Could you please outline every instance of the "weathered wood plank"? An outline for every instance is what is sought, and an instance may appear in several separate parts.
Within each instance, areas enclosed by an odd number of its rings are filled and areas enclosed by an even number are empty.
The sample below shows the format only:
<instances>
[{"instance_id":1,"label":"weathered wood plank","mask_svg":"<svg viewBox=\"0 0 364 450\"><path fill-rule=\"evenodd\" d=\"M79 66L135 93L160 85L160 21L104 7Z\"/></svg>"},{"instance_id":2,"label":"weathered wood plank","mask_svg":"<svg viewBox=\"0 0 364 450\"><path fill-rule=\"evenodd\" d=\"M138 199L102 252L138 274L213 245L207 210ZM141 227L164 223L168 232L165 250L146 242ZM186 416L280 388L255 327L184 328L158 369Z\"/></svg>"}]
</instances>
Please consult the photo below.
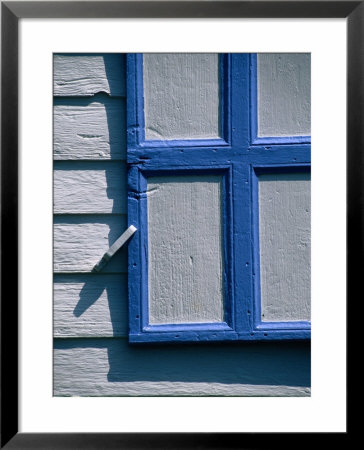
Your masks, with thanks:
<instances>
[{"instance_id":1,"label":"weathered wood plank","mask_svg":"<svg viewBox=\"0 0 364 450\"><path fill-rule=\"evenodd\" d=\"M108 98L102 95L90 99L54 99L54 140L53 144L54 154L54 159L126 159L126 113L125 100L117 98Z\"/></svg>"},{"instance_id":2,"label":"weathered wood plank","mask_svg":"<svg viewBox=\"0 0 364 450\"><path fill-rule=\"evenodd\" d=\"M126 175L126 164L122 162L107 161L101 162L65 162L56 161L54 164L54 213L58 214L87 213L110 213L125 214L127 210Z\"/></svg>"},{"instance_id":3,"label":"weathered wood plank","mask_svg":"<svg viewBox=\"0 0 364 450\"><path fill-rule=\"evenodd\" d=\"M90 96L100 92L104 92L113 96L125 96L125 55L119 54L105 53L107 54L54 54L54 96Z\"/></svg>"},{"instance_id":4,"label":"weathered wood plank","mask_svg":"<svg viewBox=\"0 0 364 450\"><path fill-rule=\"evenodd\" d=\"M311 110L311 57L309 53L290 53L282 54L258 54L258 136L280 136L311 135L311 130L310 118Z\"/></svg>"},{"instance_id":5,"label":"weathered wood plank","mask_svg":"<svg viewBox=\"0 0 364 450\"><path fill-rule=\"evenodd\" d=\"M297 174L270 174L259 176L259 202L260 254L261 300L262 321L285 321L310 320L310 288L311 284L310 271L311 267L310 254L310 174Z\"/></svg>"},{"instance_id":6,"label":"weathered wood plank","mask_svg":"<svg viewBox=\"0 0 364 450\"><path fill-rule=\"evenodd\" d=\"M77 215L73 216L55 216L54 221L54 272L91 272L95 264L97 264L107 250L125 230L127 226L126 216L122 215L105 216L99 215L90 215L88 216ZM102 272L127 272L127 246L124 246L108 263Z\"/></svg>"},{"instance_id":7,"label":"weathered wood plank","mask_svg":"<svg viewBox=\"0 0 364 450\"><path fill-rule=\"evenodd\" d=\"M259 346L259 350L251 345L231 345L159 346L138 347L130 346L125 339L56 339L54 354L54 395L59 396L77 395L82 396L112 396L167 395L184 396L214 395L221 396L229 395L256 396L308 396L310 392L310 368L309 345L287 344L268 344Z\"/></svg>"},{"instance_id":8,"label":"weathered wood plank","mask_svg":"<svg viewBox=\"0 0 364 450\"><path fill-rule=\"evenodd\" d=\"M224 317L223 300L223 275L221 197L221 176L213 175L195 175L193 176L172 176L150 177L148 181L148 247L149 275L148 279L149 297L149 320L151 324L174 323L183 323L222 322Z\"/></svg>"},{"instance_id":9,"label":"weathered wood plank","mask_svg":"<svg viewBox=\"0 0 364 450\"><path fill-rule=\"evenodd\" d=\"M219 138L219 66L217 54L184 54L143 54L144 82L145 134L147 140Z\"/></svg>"},{"instance_id":10,"label":"weathered wood plank","mask_svg":"<svg viewBox=\"0 0 364 450\"><path fill-rule=\"evenodd\" d=\"M98 337L127 336L128 326L127 308L128 304L127 295L127 274L99 274L59 275L55 274L54 279L54 315L53 328L55 337Z\"/></svg>"}]
</instances>

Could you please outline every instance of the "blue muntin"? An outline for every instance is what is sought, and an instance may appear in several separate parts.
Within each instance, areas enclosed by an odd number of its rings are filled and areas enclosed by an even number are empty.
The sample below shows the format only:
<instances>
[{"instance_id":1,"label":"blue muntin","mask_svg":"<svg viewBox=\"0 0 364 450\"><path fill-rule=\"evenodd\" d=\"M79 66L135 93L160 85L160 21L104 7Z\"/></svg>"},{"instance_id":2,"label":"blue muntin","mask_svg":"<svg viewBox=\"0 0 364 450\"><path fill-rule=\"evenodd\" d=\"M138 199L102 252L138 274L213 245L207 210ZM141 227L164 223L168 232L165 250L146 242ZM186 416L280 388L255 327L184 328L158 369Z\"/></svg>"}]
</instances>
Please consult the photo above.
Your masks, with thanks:
<instances>
[{"instance_id":1,"label":"blue muntin","mask_svg":"<svg viewBox=\"0 0 364 450\"><path fill-rule=\"evenodd\" d=\"M128 225L134 224L138 230L129 244L128 251L129 335L130 343L161 342L255 341L260 340L298 340L310 338L310 322L261 323L260 316L258 215L257 190L257 176L262 172L310 170L310 147L309 143L289 142L282 143L279 138L268 145L254 141L251 133L252 121L252 63L256 55L242 54L220 55L221 112L221 139L203 140L145 141L144 128L142 54L129 54L127 58L127 125L128 147L127 159L128 167ZM220 174L223 179L224 263L224 290L225 318L223 323L149 325L148 320L148 235L146 187L149 177L160 175L183 175L187 174Z\"/></svg>"},{"instance_id":2,"label":"blue muntin","mask_svg":"<svg viewBox=\"0 0 364 450\"><path fill-rule=\"evenodd\" d=\"M250 54L250 93L251 125L250 129L251 137L251 145L288 144L309 144L311 141L311 136L303 136L261 137L258 136L258 95L257 72L257 54Z\"/></svg>"}]
</instances>

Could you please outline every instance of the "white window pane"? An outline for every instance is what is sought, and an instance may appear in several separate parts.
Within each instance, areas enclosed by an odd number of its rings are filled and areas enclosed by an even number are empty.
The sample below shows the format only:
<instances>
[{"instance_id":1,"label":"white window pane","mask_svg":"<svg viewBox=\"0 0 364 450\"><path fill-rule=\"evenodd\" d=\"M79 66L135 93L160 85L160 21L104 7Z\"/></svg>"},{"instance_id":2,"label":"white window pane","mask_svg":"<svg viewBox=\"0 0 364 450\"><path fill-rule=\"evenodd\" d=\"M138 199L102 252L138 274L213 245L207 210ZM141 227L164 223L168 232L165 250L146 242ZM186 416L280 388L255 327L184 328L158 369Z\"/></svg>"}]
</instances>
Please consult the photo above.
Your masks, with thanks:
<instances>
[{"instance_id":1,"label":"white window pane","mask_svg":"<svg viewBox=\"0 0 364 450\"><path fill-rule=\"evenodd\" d=\"M281 136L305 136L311 134L310 114L311 102L311 61L310 54L289 53L285 54L270 54L257 54L258 124L258 137Z\"/></svg>"},{"instance_id":2,"label":"white window pane","mask_svg":"<svg viewBox=\"0 0 364 450\"><path fill-rule=\"evenodd\" d=\"M145 134L146 140L198 139L219 138L219 83L218 54L144 54L143 59Z\"/></svg>"},{"instance_id":3,"label":"white window pane","mask_svg":"<svg viewBox=\"0 0 364 450\"><path fill-rule=\"evenodd\" d=\"M310 174L287 174L263 175L259 176L259 208L261 301L262 321L287 321L310 320Z\"/></svg>"},{"instance_id":4,"label":"white window pane","mask_svg":"<svg viewBox=\"0 0 364 450\"><path fill-rule=\"evenodd\" d=\"M222 176L202 176L166 176L149 178L148 185L148 260L149 320L150 324L175 323L194 323L223 322L223 267L222 244L221 192Z\"/></svg>"}]
</instances>

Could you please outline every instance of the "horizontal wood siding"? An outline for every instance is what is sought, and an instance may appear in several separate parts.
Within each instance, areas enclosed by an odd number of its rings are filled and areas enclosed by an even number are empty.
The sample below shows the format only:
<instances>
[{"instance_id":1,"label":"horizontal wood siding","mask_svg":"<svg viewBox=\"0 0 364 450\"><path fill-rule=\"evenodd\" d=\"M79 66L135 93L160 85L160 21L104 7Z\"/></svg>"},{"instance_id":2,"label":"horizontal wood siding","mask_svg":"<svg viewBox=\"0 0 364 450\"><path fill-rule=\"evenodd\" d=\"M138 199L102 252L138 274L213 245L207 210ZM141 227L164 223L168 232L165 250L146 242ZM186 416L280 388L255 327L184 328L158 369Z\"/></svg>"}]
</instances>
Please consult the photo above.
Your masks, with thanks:
<instances>
[{"instance_id":1,"label":"horizontal wood siding","mask_svg":"<svg viewBox=\"0 0 364 450\"><path fill-rule=\"evenodd\" d=\"M54 171L53 199L54 205L54 288L53 292L54 318L54 336L65 338L127 336L127 248L121 249L100 273L93 273L92 269L127 226L126 207L126 110L125 87L125 55L119 54L60 54L54 56L54 125L53 129ZM70 367L71 374L75 369Z\"/></svg>"},{"instance_id":2,"label":"horizontal wood siding","mask_svg":"<svg viewBox=\"0 0 364 450\"><path fill-rule=\"evenodd\" d=\"M110 98L104 95L98 95L91 98L54 98L54 139L53 143L54 153L54 159L68 160L79 159L83 160L126 159L126 142L125 138L126 128L126 107L124 98Z\"/></svg>"},{"instance_id":3,"label":"horizontal wood siding","mask_svg":"<svg viewBox=\"0 0 364 450\"><path fill-rule=\"evenodd\" d=\"M253 345L177 345L132 347L123 339L56 339L54 354L54 377L55 395L108 396L155 395L231 395L254 396L309 396L310 363L305 357L309 344L282 343L278 349L275 344Z\"/></svg>"},{"instance_id":4,"label":"horizontal wood siding","mask_svg":"<svg viewBox=\"0 0 364 450\"><path fill-rule=\"evenodd\" d=\"M125 59L122 54L90 54L86 55L78 54L54 54L54 96L91 96L101 92L114 96L125 96Z\"/></svg>"},{"instance_id":5,"label":"horizontal wood siding","mask_svg":"<svg viewBox=\"0 0 364 450\"><path fill-rule=\"evenodd\" d=\"M90 214L108 214L112 213L119 214L126 214L127 210L126 199L127 199L126 186L126 166L124 162L113 162L109 161L103 162L96 161L90 162L80 162L56 161L54 164L54 212L57 214L77 214L81 213Z\"/></svg>"},{"instance_id":6,"label":"horizontal wood siding","mask_svg":"<svg viewBox=\"0 0 364 450\"><path fill-rule=\"evenodd\" d=\"M86 274L75 274L71 275L55 274L54 279L54 337L110 337L114 336L127 337L127 274Z\"/></svg>"},{"instance_id":7,"label":"horizontal wood siding","mask_svg":"<svg viewBox=\"0 0 364 450\"><path fill-rule=\"evenodd\" d=\"M108 249L126 229L126 216L110 215L78 215L70 216L54 216L54 272L90 272L94 266ZM112 259L103 270L105 272L127 272L127 260L126 247L123 247Z\"/></svg>"},{"instance_id":8,"label":"horizontal wood siding","mask_svg":"<svg viewBox=\"0 0 364 450\"><path fill-rule=\"evenodd\" d=\"M125 55L55 55L54 71L54 289L53 293L55 346L54 353L54 396L217 395L270 396L309 396L309 347L305 345L286 344L282 346L264 343L256 345L138 346L128 344L127 283L127 247L122 248L100 273L93 273L92 268L127 227L126 203Z\"/></svg>"}]
</instances>

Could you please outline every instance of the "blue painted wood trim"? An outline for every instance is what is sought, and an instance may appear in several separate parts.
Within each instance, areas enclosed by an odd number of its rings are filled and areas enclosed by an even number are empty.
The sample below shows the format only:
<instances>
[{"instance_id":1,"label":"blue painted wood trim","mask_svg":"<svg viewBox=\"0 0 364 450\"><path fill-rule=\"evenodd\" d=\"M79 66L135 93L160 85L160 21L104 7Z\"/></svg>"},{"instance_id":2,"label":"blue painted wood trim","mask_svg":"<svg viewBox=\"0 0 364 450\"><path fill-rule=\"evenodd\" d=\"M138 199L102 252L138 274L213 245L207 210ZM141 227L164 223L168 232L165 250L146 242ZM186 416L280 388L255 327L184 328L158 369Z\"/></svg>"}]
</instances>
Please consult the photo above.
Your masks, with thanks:
<instances>
[{"instance_id":1,"label":"blue painted wood trim","mask_svg":"<svg viewBox=\"0 0 364 450\"><path fill-rule=\"evenodd\" d=\"M168 338L175 339L176 332L201 331L209 332L220 335L227 330L232 330L234 326L234 312L232 258L232 204L231 200L232 196L231 165L210 166L192 166L188 168L175 166L165 167L144 168L140 166L134 165L129 168L128 176L129 182L128 213L134 219L128 224L133 224L138 230L129 246L129 278L128 282L129 300L130 336L138 336L138 341L150 342L155 340L151 336L159 332L163 332L164 339ZM148 224L147 183L149 177L170 175L174 176L193 175L204 175L211 174L222 175L222 196L223 202L222 208L223 236L223 247L224 269L223 275L224 295L224 322L220 323L150 325L148 318Z\"/></svg>"},{"instance_id":2,"label":"blue painted wood trim","mask_svg":"<svg viewBox=\"0 0 364 450\"><path fill-rule=\"evenodd\" d=\"M223 54L219 55L219 65L220 105L219 109L221 138L207 139L196 139L190 140L186 139L166 140L145 140L144 94L143 79L143 54L131 54L127 56L127 94L129 101L127 105L127 119L128 139L128 148L150 148L179 147L230 147L231 137L231 55L227 54Z\"/></svg>"},{"instance_id":3,"label":"blue painted wood trim","mask_svg":"<svg viewBox=\"0 0 364 450\"><path fill-rule=\"evenodd\" d=\"M258 191L259 175L266 174L308 173L310 173L310 164L305 164L297 164L293 166L288 164L282 165L283 164L276 165L272 164L268 165L251 165L252 201L252 221L254 257L254 287L253 310L253 316L254 320L253 327L255 331L269 331L271 336L282 331L291 332L296 337L302 335L303 338L310 337L311 321L296 321L274 322L261 322L261 300L260 277L260 257L259 234L259 204Z\"/></svg>"},{"instance_id":4,"label":"blue painted wood trim","mask_svg":"<svg viewBox=\"0 0 364 450\"><path fill-rule=\"evenodd\" d=\"M251 145L272 145L276 144L280 145L285 144L298 144L311 143L311 136L284 136L258 137L258 84L257 63L257 54L250 54L250 102L251 120L250 137Z\"/></svg>"},{"instance_id":5,"label":"blue painted wood trim","mask_svg":"<svg viewBox=\"0 0 364 450\"><path fill-rule=\"evenodd\" d=\"M251 303L253 282L252 281L252 257L251 226L250 217L251 213L250 190L250 182L249 165L244 162L234 162L233 167L233 213L234 221L233 225L234 251L234 266L235 326L236 332L241 333L246 331L251 332L253 328L252 317L252 307Z\"/></svg>"},{"instance_id":6,"label":"blue painted wood trim","mask_svg":"<svg viewBox=\"0 0 364 450\"><path fill-rule=\"evenodd\" d=\"M139 95L139 93L143 87L142 71L140 69L142 54L127 54L126 59L126 66L127 74L126 81L127 113L127 143L128 149L135 148L138 142L144 138L142 134L144 129L144 115L140 113L144 111L143 97Z\"/></svg>"},{"instance_id":7,"label":"blue painted wood trim","mask_svg":"<svg viewBox=\"0 0 364 450\"><path fill-rule=\"evenodd\" d=\"M224 114L230 118L225 123L227 134L230 129L229 145L225 146L215 140L200 142L193 140L162 142L149 141L139 145L144 138L140 128L144 126L144 114L139 93L142 88L141 55L128 55L127 99L128 141L128 211L129 225L134 224L138 229L129 245L129 300L130 342L166 342L264 340L310 339L310 324L305 322L261 323L259 317L260 300L259 269L259 232L257 178L260 173L283 172L307 171L311 161L311 145L290 142L251 145L251 57L247 54L233 54L225 57L224 71L220 76L224 78L224 85L230 82L228 99L224 104ZM153 325L148 325L148 236L146 187L148 176L172 174L193 174L224 173L224 260L228 269L224 275L225 297L225 321L221 323Z\"/></svg>"},{"instance_id":8,"label":"blue painted wood trim","mask_svg":"<svg viewBox=\"0 0 364 450\"><path fill-rule=\"evenodd\" d=\"M310 163L310 145L284 145L244 147L241 144L230 149L218 147L208 147L204 148L192 147L160 148L128 149L128 164L141 164L146 167L150 165L170 166L171 164L185 166L193 165L223 164L235 162L249 164L289 164L293 165L301 163ZM241 133L241 130L236 134Z\"/></svg>"},{"instance_id":9,"label":"blue painted wood trim","mask_svg":"<svg viewBox=\"0 0 364 450\"><path fill-rule=\"evenodd\" d=\"M143 319L141 299L143 295L142 289L146 282L144 278L145 270L143 266L144 261L143 256L148 251L143 240L143 235L142 231L147 225L145 218L140 212L144 207L145 199L139 197L140 188L139 183L139 175L137 166L130 166L128 169L128 226L133 225L138 229L129 244L128 249L128 286L129 308L129 330L130 334L137 334L141 328Z\"/></svg>"},{"instance_id":10,"label":"blue painted wood trim","mask_svg":"<svg viewBox=\"0 0 364 450\"><path fill-rule=\"evenodd\" d=\"M231 84L231 125L232 123L231 133L233 156L241 155L247 153L250 142L249 135L251 115L250 116L249 101L249 79L250 75L249 66L249 54L231 54L231 74L230 78Z\"/></svg>"},{"instance_id":11,"label":"blue painted wood trim","mask_svg":"<svg viewBox=\"0 0 364 450\"><path fill-rule=\"evenodd\" d=\"M310 339L311 334L310 331L300 330L299 331L293 330L255 330L251 332L221 331L192 331L181 331L179 330L173 333L171 332L161 332L149 333L147 340L145 335L140 333L138 334L129 333L129 343L175 343L179 342L183 343L190 342L222 342L228 341L232 342L247 341L268 341L305 340Z\"/></svg>"}]
</instances>

